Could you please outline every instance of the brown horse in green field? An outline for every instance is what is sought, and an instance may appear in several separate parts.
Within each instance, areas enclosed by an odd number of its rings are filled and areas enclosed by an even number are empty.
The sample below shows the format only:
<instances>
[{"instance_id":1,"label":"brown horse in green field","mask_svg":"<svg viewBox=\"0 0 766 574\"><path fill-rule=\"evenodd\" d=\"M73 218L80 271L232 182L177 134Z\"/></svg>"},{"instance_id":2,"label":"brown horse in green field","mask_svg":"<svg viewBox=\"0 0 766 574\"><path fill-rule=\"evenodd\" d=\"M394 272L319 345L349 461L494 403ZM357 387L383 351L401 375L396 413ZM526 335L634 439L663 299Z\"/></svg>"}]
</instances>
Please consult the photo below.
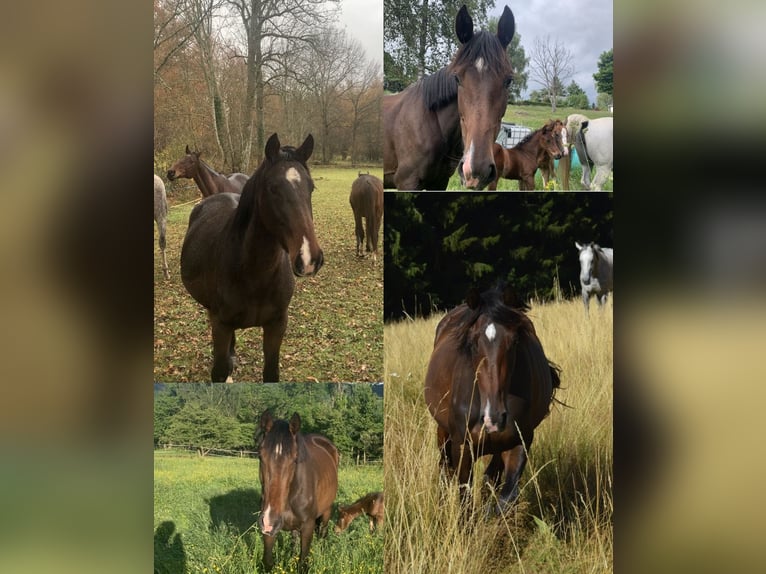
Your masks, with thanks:
<instances>
[{"instance_id":1,"label":"brown horse in green field","mask_svg":"<svg viewBox=\"0 0 766 574\"><path fill-rule=\"evenodd\" d=\"M372 175L359 173L358 178L353 182L349 200L354 215L356 243L356 255L360 257L364 254L363 245L365 241L365 232L362 223L363 217L366 222L366 252L371 252L375 261L377 257L379 231L383 213L383 200L384 196L383 183L380 179Z\"/></svg>"}]
</instances>

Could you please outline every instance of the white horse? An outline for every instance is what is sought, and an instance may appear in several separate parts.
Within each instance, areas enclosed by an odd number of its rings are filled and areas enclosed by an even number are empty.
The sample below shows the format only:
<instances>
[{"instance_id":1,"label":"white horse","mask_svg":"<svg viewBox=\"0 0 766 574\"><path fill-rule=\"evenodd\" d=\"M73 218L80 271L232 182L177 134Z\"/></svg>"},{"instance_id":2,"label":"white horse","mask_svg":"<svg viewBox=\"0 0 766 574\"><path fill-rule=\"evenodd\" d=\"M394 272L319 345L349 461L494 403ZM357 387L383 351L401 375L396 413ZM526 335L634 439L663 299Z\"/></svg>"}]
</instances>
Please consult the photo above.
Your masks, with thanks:
<instances>
[{"instance_id":1,"label":"white horse","mask_svg":"<svg viewBox=\"0 0 766 574\"><path fill-rule=\"evenodd\" d=\"M161 178L154 174L154 218L158 228L159 236L158 242L162 256L162 260L163 272L166 279L170 277L165 253L166 243L166 223L168 211L166 192L164 184Z\"/></svg>"},{"instance_id":2,"label":"white horse","mask_svg":"<svg viewBox=\"0 0 766 574\"><path fill-rule=\"evenodd\" d=\"M570 134L582 166L583 174L582 182L585 187L594 190L602 190L603 186L613 169L613 117L604 117L581 122L579 131ZM595 165L595 175L591 183L591 170Z\"/></svg>"},{"instance_id":3,"label":"white horse","mask_svg":"<svg viewBox=\"0 0 766 574\"><path fill-rule=\"evenodd\" d=\"M591 295L596 295L600 309L606 301L608 293L613 292L613 248L603 248L596 244L590 243L582 245L575 241L579 253L580 267L580 278L583 302L587 316L589 309L589 300Z\"/></svg>"}]
</instances>

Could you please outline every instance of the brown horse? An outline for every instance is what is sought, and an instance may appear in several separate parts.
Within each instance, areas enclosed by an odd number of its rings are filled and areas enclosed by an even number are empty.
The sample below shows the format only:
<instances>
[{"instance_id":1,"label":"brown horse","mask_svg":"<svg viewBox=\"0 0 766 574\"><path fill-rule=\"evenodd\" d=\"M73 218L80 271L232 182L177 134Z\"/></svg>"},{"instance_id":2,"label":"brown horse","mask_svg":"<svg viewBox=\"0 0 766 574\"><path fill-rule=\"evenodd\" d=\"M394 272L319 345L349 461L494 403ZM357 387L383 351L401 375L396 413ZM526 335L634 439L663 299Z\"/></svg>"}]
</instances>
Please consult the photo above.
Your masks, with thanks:
<instances>
[{"instance_id":1,"label":"brown horse","mask_svg":"<svg viewBox=\"0 0 766 574\"><path fill-rule=\"evenodd\" d=\"M496 171L492 153L492 146L506 108L508 96L507 89L512 79L512 68L505 50L515 34L515 21L511 10L506 6L499 21L497 37L485 31L474 33L472 19L463 5L456 16L455 30L461 45L450 64L395 95L384 96L382 109L384 130L384 182L386 187L402 190L444 190L457 166L463 186L472 189L482 189L495 179Z\"/></svg>"},{"instance_id":2,"label":"brown horse","mask_svg":"<svg viewBox=\"0 0 766 574\"><path fill-rule=\"evenodd\" d=\"M437 434L443 468L456 473L464 494L471 483L473 462L482 455L493 455L485 473L487 482L498 489L498 506L501 510L515 501L518 496L518 482L526 464L527 454L533 442L534 430L548 414L554 391L559 385L559 369L546 358L532 323L526 314L529 306L517 299L511 288L498 287L480 294L476 289L470 291L465 303L450 311L437 326L434 345L425 380L425 401L438 426ZM504 472L505 478L501 486L500 479Z\"/></svg>"},{"instance_id":3,"label":"brown horse","mask_svg":"<svg viewBox=\"0 0 766 574\"><path fill-rule=\"evenodd\" d=\"M207 309L212 331L214 362L211 373L213 382L228 380L232 373L234 363L235 329L263 326L263 381L275 382L279 381L279 352L287 324L287 309L295 288L294 276L310 276L316 274L323 264L323 253L315 236L311 199L314 185L306 163L313 150L314 140L310 134L299 148L281 147L277 134L272 134L265 147L265 158L246 185L241 195L228 193L217 194L204 199L192 210L181 254L181 276L187 291Z\"/></svg>"},{"instance_id":4,"label":"brown horse","mask_svg":"<svg viewBox=\"0 0 766 574\"><path fill-rule=\"evenodd\" d=\"M347 529L350 524L355 518L364 513L369 517L369 528L371 532L383 524L384 518L384 494L381 492L373 492L362 497L352 504L347 506L338 506L339 518L335 528L335 533L340 533Z\"/></svg>"},{"instance_id":5,"label":"brown horse","mask_svg":"<svg viewBox=\"0 0 766 574\"><path fill-rule=\"evenodd\" d=\"M248 178L247 174L235 173L228 177L218 173L214 169L201 159L199 151L192 152L187 145L185 151L186 155L174 163L168 171L167 176L170 181L180 178L193 179L204 197L220 193L241 193Z\"/></svg>"},{"instance_id":6,"label":"brown horse","mask_svg":"<svg viewBox=\"0 0 766 574\"><path fill-rule=\"evenodd\" d=\"M363 217L366 221L367 232L366 251L373 253L373 260L377 258L379 230L383 213L383 182L378 178L372 175L359 173L358 178L353 182L349 200L354 215L356 242L356 256L363 256L363 244L365 240L365 234L362 222Z\"/></svg>"},{"instance_id":7,"label":"brown horse","mask_svg":"<svg viewBox=\"0 0 766 574\"><path fill-rule=\"evenodd\" d=\"M493 145L494 159L497 166L497 174L495 179L489 186L489 190L496 190L499 178L519 180L519 190L535 190L535 174L538 168L544 170L544 180L553 172L552 165L553 159L559 159L564 155L568 154L568 149L565 144L566 140L566 130L561 120L549 120L543 127L529 134L512 148L507 149L496 143Z\"/></svg>"},{"instance_id":8,"label":"brown horse","mask_svg":"<svg viewBox=\"0 0 766 574\"><path fill-rule=\"evenodd\" d=\"M161 178L154 173L154 217L158 230L158 242L162 258L162 266L165 279L169 279L169 273L166 255L166 225L167 221L168 207L165 187Z\"/></svg>"},{"instance_id":9,"label":"brown horse","mask_svg":"<svg viewBox=\"0 0 766 574\"><path fill-rule=\"evenodd\" d=\"M264 550L263 561L267 572L274 568L273 547L278 533L283 530L300 532L301 544L299 566L301 572L308 571L307 558L314 531L318 527L320 536L325 536L338 486L337 471L339 460L338 450L330 440L319 434L300 434L301 418L296 412L289 421L275 420L267 409L261 416L260 427L264 434L259 449L260 470L259 474L262 492L262 509L258 522L263 538Z\"/></svg>"}]
</instances>

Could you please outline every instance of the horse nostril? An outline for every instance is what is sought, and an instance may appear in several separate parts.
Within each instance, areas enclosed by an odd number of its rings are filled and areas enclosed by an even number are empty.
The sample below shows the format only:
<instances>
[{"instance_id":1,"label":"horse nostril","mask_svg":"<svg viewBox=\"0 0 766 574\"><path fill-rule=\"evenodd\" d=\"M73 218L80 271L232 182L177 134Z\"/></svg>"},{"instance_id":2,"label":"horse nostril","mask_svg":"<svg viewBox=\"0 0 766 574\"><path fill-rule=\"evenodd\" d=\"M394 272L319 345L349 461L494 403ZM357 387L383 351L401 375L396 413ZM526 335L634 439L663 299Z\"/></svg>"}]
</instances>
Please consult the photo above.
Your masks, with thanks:
<instances>
[{"instance_id":1,"label":"horse nostril","mask_svg":"<svg viewBox=\"0 0 766 574\"><path fill-rule=\"evenodd\" d=\"M497 171L496 167L494 163L491 163L489 167L489 176L488 181L491 182L495 180L497 175Z\"/></svg>"}]
</instances>

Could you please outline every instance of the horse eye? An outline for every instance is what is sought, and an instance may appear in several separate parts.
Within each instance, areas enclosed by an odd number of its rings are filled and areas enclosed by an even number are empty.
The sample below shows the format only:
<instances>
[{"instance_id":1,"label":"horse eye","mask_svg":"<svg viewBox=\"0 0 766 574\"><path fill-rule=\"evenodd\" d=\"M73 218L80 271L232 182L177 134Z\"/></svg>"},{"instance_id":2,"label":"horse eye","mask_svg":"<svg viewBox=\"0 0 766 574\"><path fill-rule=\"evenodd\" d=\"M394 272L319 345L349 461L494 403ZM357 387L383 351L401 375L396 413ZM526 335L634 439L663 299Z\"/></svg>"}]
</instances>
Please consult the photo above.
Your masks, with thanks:
<instances>
[{"instance_id":1,"label":"horse eye","mask_svg":"<svg viewBox=\"0 0 766 574\"><path fill-rule=\"evenodd\" d=\"M461 85L461 81L458 75L456 74L454 74L453 77L454 77L457 84L459 86Z\"/></svg>"},{"instance_id":2,"label":"horse eye","mask_svg":"<svg viewBox=\"0 0 766 574\"><path fill-rule=\"evenodd\" d=\"M510 87L511 84L513 79L512 76L509 76L504 82L504 84L503 84L506 89Z\"/></svg>"}]
</instances>

